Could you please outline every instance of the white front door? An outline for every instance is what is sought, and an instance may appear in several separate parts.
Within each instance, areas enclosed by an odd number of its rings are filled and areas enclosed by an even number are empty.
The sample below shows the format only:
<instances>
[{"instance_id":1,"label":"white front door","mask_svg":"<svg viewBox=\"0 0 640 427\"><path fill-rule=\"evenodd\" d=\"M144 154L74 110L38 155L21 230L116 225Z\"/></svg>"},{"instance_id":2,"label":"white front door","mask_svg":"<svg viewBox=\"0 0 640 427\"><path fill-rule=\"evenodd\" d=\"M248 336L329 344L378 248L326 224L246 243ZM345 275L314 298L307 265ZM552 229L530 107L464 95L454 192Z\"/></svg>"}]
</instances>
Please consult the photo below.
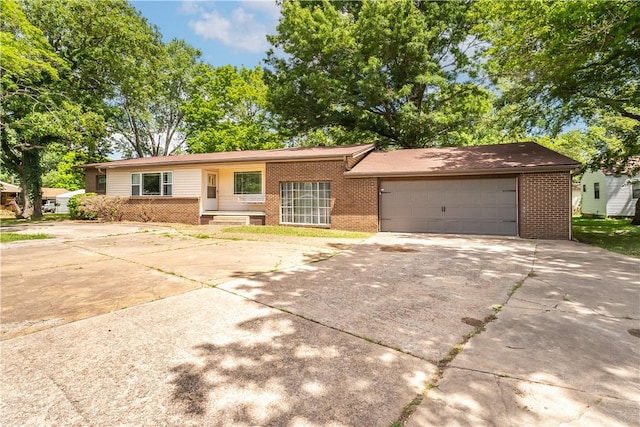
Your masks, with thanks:
<instances>
[{"instance_id":1,"label":"white front door","mask_svg":"<svg viewBox=\"0 0 640 427\"><path fill-rule=\"evenodd\" d=\"M218 208L218 201L217 196L218 196L217 173L207 172L206 186L205 191L205 211L216 211Z\"/></svg>"}]
</instances>

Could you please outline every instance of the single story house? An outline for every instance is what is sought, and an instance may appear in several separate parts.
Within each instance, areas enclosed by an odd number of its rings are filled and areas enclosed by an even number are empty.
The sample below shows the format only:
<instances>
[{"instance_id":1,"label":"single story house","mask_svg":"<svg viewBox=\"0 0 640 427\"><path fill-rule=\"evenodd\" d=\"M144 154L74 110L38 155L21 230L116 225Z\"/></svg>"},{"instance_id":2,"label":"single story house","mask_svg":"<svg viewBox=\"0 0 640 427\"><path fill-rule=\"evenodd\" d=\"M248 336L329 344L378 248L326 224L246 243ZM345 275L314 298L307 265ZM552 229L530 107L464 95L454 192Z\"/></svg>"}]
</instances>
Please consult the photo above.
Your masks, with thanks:
<instances>
[{"instance_id":1,"label":"single story house","mask_svg":"<svg viewBox=\"0 0 640 427\"><path fill-rule=\"evenodd\" d=\"M581 210L582 214L599 216L622 217L634 215L636 203L640 195L640 176L627 173L618 176L611 170L600 169L602 170L586 171L583 175L581 180L582 192L582 205Z\"/></svg>"},{"instance_id":2,"label":"single story house","mask_svg":"<svg viewBox=\"0 0 640 427\"><path fill-rule=\"evenodd\" d=\"M85 189L77 190L60 194L56 198L56 213L69 213L68 203L70 198L76 195L85 193Z\"/></svg>"},{"instance_id":3,"label":"single story house","mask_svg":"<svg viewBox=\"0 0 640 427\"><path fill-rule=\"evenodd\" d=\"M373 145L308 147L255 151L239 151L130 159L84 165L86 172L86 191L127 198L122 218L129 220L148 220L202 224L232 216L245 218L251 224L317 226L344 230L486 234L520 236L524 238L569 239L571 234L571 172L579 166L576 161L532 142L467 147L414 149L375 152Z\"/></svg>"},{"instance_id":4,"label":"single story house","mask_svg":"<svg viewBox=\"0 0 640 427\"><path fill-rule=\"evenodd\" d=\"M42 202L44 206L47 202L56 203L56 197L60 195L68 192L69 190L62 188L54 188L44 187L40 190L42 191Z\"/></svg>"}]
</instances>

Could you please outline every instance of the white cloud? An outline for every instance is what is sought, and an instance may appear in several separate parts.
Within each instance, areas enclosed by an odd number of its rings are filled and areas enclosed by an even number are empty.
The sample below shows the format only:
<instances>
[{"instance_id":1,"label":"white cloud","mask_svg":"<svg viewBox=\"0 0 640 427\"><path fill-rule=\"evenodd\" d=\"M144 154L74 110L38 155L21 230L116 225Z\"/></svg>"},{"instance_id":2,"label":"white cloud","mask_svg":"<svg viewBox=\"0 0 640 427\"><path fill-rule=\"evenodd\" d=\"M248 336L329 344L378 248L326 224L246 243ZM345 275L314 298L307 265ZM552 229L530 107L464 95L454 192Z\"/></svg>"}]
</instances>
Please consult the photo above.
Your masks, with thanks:
<instances>
[{"instance_id":1,"label":"white cloud","mask_svg":"<svg viewBox=\"0 0 640 427\"><path fill-rule=\"evenodd\" d=\"M279 19L280 13L280 6L276 4L275 0L243 0L242 2L243 6L249 9L261 12L262 13L275 20Z\"/></svg>"},{"instance_id":2,"label":"white cloud","mask_svg":"<svg viewBox=\"0 0 640 427\"><path fill-rule=\"evenodd\" d=\"M279 14L279 7L272 1L253 1L243 1L240 7L233 10L229 15L225 16L216 9L205 10L196 2L183 2L184 13L197 14L197 18L190 20L189 25L196 34L207 40L217 40L228 46L252 53L263 52L268 49L269 45L266 39L267 34L275 32L275 28Z\"/></svg>"},{"instance_id":3,"label":"white cloud","mask_svg":"<svg viewBox=\"0 0 640 427\"><path fill-rule=\"evenodd\" d=\"M203 12L203 10L201 6L200 5L201 2L192 0L183 0L181 6L181 13L183 13L189 15L197 14Z\"/></svg>"}]
</instances>

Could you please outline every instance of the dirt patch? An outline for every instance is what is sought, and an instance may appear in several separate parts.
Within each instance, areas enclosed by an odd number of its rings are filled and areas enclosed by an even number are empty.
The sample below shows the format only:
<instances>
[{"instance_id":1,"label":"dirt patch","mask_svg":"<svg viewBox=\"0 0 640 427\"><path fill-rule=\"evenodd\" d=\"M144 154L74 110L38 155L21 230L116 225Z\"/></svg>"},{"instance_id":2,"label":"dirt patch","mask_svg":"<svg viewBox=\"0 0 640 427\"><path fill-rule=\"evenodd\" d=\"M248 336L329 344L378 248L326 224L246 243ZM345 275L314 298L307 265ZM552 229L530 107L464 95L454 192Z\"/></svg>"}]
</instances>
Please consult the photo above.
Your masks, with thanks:
<instances>
[{"instance_id":1,"label":"dirt patch","mask_svg":"<svg viewBox=\"0 0 640 427\"><path fill-rule=\"evenodd\" d=\"M477 319L468 317L465 317L461 318L461 321L466 324L476 328L482 327L484 325L484 321Z\"/></svg>"},{"instance_id":2,"label":"dirt patch","mask_svg":"<svg viewBox=\"0 0 640 427\"><path fill-rule=\"evenodd\" d=\"M386 245L380 247L380 250L384 252L399 252L410 253L421 252L418 250L398 245Z\"/></svg>"}]
</instances>

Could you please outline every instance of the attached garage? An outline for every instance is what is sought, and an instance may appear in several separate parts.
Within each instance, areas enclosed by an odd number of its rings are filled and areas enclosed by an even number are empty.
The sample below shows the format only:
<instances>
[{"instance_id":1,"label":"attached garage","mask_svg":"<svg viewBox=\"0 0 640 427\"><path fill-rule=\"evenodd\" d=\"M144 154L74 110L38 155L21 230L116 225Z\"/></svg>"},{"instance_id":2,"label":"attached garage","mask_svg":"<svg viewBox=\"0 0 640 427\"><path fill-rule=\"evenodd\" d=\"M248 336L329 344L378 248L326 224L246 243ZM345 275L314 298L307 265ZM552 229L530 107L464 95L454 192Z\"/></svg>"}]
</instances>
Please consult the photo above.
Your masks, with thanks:
<instances>
[{"instance_id":1,"label":"attached garage","mask_svg":"<svg viewBox=\"0 0 640 427\"><path fill-rule=\"evenodd\" d=\"M395 232L419 232L464 234L517 235L517 179L513 177L503 178L413 180L380 180L380 230Z\"/></svg>"},{"instance_id":2,"label":"attached garage","mask_svg":"<svg viewBox=\"0 0 640 427\"><path fill-rule=\"evenodd\" d=\"M464 147L414 149L372 152L344 175L352 179L378 178L378 219L380 231L494 235L515 236L540 239L571 239L571 172L580 166L574 160L532 142Z\"/></svg>"}]
</instances>

